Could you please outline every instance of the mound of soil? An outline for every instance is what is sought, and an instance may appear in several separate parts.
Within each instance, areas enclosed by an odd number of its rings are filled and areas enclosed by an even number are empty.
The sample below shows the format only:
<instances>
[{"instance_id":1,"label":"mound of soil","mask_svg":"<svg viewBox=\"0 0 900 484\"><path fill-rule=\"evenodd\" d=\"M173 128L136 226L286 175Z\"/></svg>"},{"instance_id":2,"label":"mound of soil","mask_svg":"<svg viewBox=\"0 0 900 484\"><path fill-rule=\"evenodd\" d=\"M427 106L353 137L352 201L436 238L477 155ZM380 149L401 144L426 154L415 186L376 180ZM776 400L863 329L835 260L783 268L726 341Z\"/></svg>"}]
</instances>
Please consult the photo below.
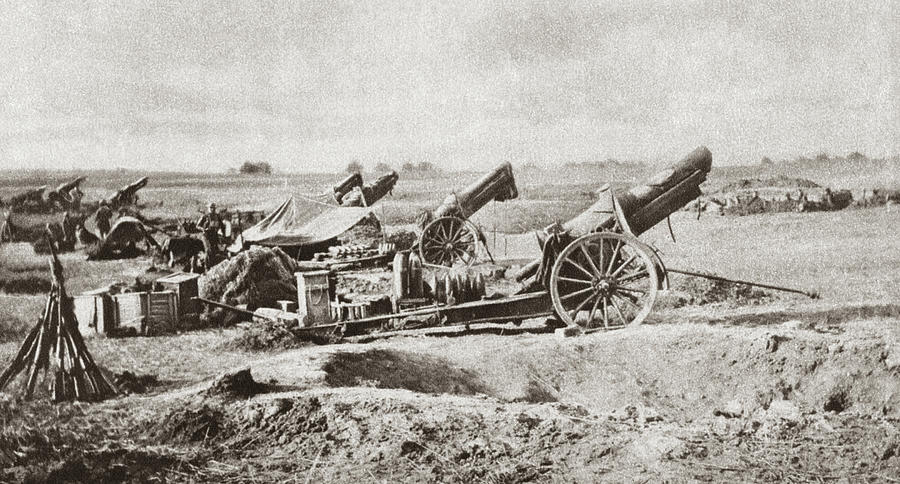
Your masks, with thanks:
<instances>
[{"instance_id":1,"label":"mound of soil","mask_svg":"<svg viewBox=\"0 0 900 484\"><path fill-rule=\"evenodd\" d=\"M115 374L114 383L117 389L123 394L142 394L147 392L153 387L159 385L159 381L156 375L149 374L139 375L126 370L121 373Z\"/></svg>"},{"instance_id":2,"label":"mound of soil","mask_svg":"<svg viewBox=\"0 0 900 484\"><path fill-rule=\"evenodd\" d=\"M380 221L372 214L362 220L356 225L337 238L343 245L362 245L368 247L376 247L382 240L382 227Z\"/></svg>"},{"instance_id":3,"label":"mound of soil","mask_svg":"<svg viewBox=\"0 0 900 484\"><path fill-rule=\"evenodd\" d=\"M225 342L221 347L227 350L236 350L258 352L272 351L298 348L310 345L314 338L313 335L295 332L296 323L291 323L279 321L254 321L237 336Z\"/></svg>"},{"instance_id":4,"label":"mound of soil","mask_svg":"<svg viewBox=\"0 0 900 484\"><path fill-rule=\"evenodd\" d=\"M772 301L776 296L770 292L746 285L686 276L681 276L671 282L672 287L689 296L684 303L696 305L704 305L718 303L731 303L737 305L760 304Z\"/></svg>"},{"instance_id":5,"label":"mound of soil","mask_svg":"<svg viewBox=\"0 0 900 484\"><path fill-rule=\"evenodd\" d=\"M773 177L750 179L743 179L725 185L718 191L724 193L742 190L764 188L801 188L805 189L812 188L820 188L819 184L807 179L790 177L783 175Z\"/></svg>"},{"instance_id":6,"label":"mound of soil","mask_svg":"<svg viewBox=\"0 0 900 484\"><path fill-rule=\"evenodd\" d=\"M265 385L258 383L253 379L250 368L248 367L233 373L226 373L215 380L205 393L208 395L216 395L238 397L250 397L265 390Z\"/></svg>"},{"instance_id":7,"label":"mound of soil","mask_svg":"<svg viewBox=\"0 0 900 484\"><path fill-rule=\"evenodd\" d=\"M298 296L293 274L298 270L297 262L278 248L257 247L241 253L213 267L202 276L199 281L200 297L231 305L246 305L248 310L253 310L259 307L277 307L277 300L294 300ZM226 322L226 312L220 309L208 311L203 315L210 323L219 324Z\"/></svg>"}]
</instances>

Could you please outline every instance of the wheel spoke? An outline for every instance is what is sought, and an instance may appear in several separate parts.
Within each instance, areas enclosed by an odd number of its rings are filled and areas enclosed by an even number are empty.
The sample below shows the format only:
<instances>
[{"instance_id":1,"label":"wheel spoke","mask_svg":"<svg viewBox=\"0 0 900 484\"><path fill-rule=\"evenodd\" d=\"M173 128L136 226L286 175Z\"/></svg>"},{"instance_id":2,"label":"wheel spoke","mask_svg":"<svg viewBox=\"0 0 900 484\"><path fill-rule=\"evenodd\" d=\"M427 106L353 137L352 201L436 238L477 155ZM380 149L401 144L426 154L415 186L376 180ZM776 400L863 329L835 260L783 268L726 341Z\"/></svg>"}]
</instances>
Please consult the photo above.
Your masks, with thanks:
<instances>
[{"instance_id":1,"label":"wheel spoke","mask_svg":"<svg viewBox=\"0 0 900 484\"><path fill-rule=\"evenodd\" d=\"M628 282L642 277L649 276L649 272L642 270L619 279L618 280L619 283Z\"/></svg>"},{"instance_id":2,"label":"wheel spoke","mask_svg":"<svg viewBox=\"0 0 900 484\"><path fill-rule=\"evenodd\" d=\"M613 294L614 297L617 297L622 300L629 303L630 304L639 310L641 309L641 306L637 304L637 302L629 297L625 295L619 294Z\"/></svg>"},{"instance_id":3,"label":"wheel spoke","mask_svg":"<svg viewBox=\"0 0 900 484\"><path fill-rule=\"evenodd\" d=\"M587 244L581 244L580 247L581 250L587 260L590 267L594 273L594 276L598 278L602 278L602 274L594 262L589 252L586 247Z\"/></svg>"},{"instance_id":4,"label":"wheel spoke","mask_svg":"<svg viewBox=\"0 0 900 484\"><path fill-rule=\"evenodd\" d=\"M560 276L558 279L561 281L565 281L568 282L582 284L589 285L593 284L590 281L574 278Z\"/></svg>"},{"instance_id":5,"label":"wheel spoke","mask_svg":"<svg viewBox=\"0 0 900 484\"><path fill-rule=\"evenodd\" d=\"M595 299L591 310L588 317L587 327L589 328L592 326L594 315L597 311L598 307L603 296L598 295Z\"/></svg>"},{"instance_id":6,"label":"wheel spoke","mask_svg":"<svg viewBox=\"0 0 900 484\"><path fill-rule=\"evenodd\" d=\"M609 329L609 325L608 323L609 319L608 314L608 299L605 295L602 299L603 299L603 317L604 325L605 329Z\"/></svg>"},{"instance_id":7,"label":"wheel spoke","mask_svg":"<svg viewBox=\"0 0 900 484\"><path fill-rule=\"evenodd\" d=\"M560 301L566 300L571 298L574 297L578 296L587 292L592 292L594 288L591 287L583 289L577 291L560 297Z\"/></svg>"},{"instance_id":8,"label":"wheel spoke","mask_svg":"<svg viewBox=\"0 0 900 484\"><path fill-rule=\"evenodd\" d=\"M570 257L566 257L564 262L567 262L581 271L590 278L593 279L594 276L588 271L583 267L575 262Z\"/></svg>"},{"instance_id":9,"label":"wheel spoke","mask_svg":"<svg viewBox=\"0 0 900 484\"><path fill-rule=\"evenodd\" d=\"M449 241L454 242L459 242L460 231L461 227L455 224L453 224L450 228L448 238Z\"/></svg>"},{"instance_id":10,"label":"wheel spoke","mask_svg":"<svg viewBox=\"0 0 900 484\"><path fill-rule=\"evenodd\" d=\"M617 290L634 293L638 293L642 295L646 294L646 290L634 288L629 286L625 286L619 285L618 287L617 285Z\"/></svg>"},{"instance_id":11,"label":"wheel spoke","mask_svg":"<svg viewBox=\"0 0 900 484\"><path fill-rule=\"evenodd\" d=\"M570 312L572 320L574 322L576 318L579 311L592 299L593 295L594 294L591 294L580 303L574 310Z\"/></svg>"},{"instance_id":12,"label":"wheel spoke","mask_svg":"<svg viewBox=\"0 0 900 484\"><path fill-rule=\"evenodd\" d=\"M610 273L610 277L615 277L631 263L638 256L635 254L633 255L632 255L611 274Z\"/></svg>"},{"instance_id":13,"label":"wheel spoke","mask_svg":"<svg viewBox=\"0 0 900 484\"><path fill-rule=\"evenodd\" d=\"M617 257L622 245L622 241L618 240L615 248L610 260L608 267L606 271L607 274L611 272L612 268L615 263Z\"/></svg>"},{"instance_id":14,"label":"wheel spoke","mask_svg":"<svg viewBox=\"0 0 900 484\"><path fill-rule=\"evenodd\" d=\"M623 323L623 326L627 326L628 322L628 321L624 316L624 315L618 306L612 298L611 299L610 297L609 302L612 306L621 319Z\"/></svg>"}]
</instances>

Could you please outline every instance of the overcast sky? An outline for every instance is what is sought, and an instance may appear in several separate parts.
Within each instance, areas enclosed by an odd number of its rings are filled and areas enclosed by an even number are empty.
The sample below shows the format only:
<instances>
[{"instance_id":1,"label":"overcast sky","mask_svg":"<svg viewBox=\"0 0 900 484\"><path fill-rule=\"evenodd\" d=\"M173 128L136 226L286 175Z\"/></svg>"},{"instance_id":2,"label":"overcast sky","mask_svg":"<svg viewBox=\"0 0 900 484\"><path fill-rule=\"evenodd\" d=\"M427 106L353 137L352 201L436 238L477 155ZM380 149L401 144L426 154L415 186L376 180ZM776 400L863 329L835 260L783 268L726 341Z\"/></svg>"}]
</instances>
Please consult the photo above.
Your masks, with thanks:
<instances>
[{"instance_id":1,"label":"overcast sky","mask_svg":"<svg viewBox=\"0 0 900 484\"><path fill-rule=\"evenodd\" d=\"M338 170L354 157L365 164L429 161L456 168L481 167L505 160L546 164L611 158L661 160L676 159L702 143L710 146L717 164L757 162L763 155L776 159L827 152L842 155L854 150L877 156L900 154L900 1L655 2L613 1L530 2L485 0L344 2L326 1L245 2L163 1L25 1L0 3L0 166L48 168L130 167L163 170L224 170L248 159L269 161L281 170Z\"/></svg>"}]
</instances>

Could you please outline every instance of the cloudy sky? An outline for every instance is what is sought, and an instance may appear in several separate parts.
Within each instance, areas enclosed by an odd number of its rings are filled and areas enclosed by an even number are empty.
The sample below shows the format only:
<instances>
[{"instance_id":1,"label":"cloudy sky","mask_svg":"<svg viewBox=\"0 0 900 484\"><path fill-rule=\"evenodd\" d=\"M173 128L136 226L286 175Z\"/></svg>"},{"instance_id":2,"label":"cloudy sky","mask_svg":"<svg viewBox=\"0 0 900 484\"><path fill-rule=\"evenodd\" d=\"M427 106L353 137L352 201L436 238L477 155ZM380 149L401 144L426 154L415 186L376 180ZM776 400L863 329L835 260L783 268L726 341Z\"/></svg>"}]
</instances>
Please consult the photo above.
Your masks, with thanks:
<instances>
[{"instance_id":1,"label":"cloudy sky","mask_svg":"<svg viewBox=\"0 0 900 484\"><path fill-rule=\"evenodd\" d=\"M248 159L265 160L283 170L335 170L355 158L366 164L428 161L458 168L478 167L504 160L547 164L608 158L670 160L706 143L719 164L757 162L763 155L778 159L819 153L845 154L856 149L875 156L900 154L900 2L895 0L736 2L491 1L487 0L341 2L331 0L268 2L25 0L0 4L0 166L52 168L128 167L167 170L224 170Z\"/></svg>"}]
</instances>

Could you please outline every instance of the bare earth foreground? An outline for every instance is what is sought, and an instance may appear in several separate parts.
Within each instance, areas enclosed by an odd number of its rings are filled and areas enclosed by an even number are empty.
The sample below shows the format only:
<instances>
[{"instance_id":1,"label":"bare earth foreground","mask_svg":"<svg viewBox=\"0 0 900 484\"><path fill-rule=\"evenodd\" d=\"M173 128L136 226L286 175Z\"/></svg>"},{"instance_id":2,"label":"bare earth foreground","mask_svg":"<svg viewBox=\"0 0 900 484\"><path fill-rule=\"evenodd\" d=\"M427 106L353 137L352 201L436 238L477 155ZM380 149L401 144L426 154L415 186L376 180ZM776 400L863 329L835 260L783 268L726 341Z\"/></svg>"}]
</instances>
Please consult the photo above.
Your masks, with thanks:
<instances>
[{"instance_id":1,"label":"bare earth foreground","mask_svg":"<svg viewBox=\"0 0 900 484\"><path fill-rule=\"evenodd\" d=\"M54 405L0 400L0 462L3 480L108 482L133 481L220 482L451 482L794 481L895 482L900 479L900 241L896 235L897 207L828 213L764 215L738 218L707 217L698 222L684 212L673 219L678 244L660 226L641 238L659 246L668 265L820 290L819 301L777 295L758 301L682 306L667 296L642 327L565 339L537 331L517 335L403 336L361 344L312 345L288 351L250 354L227 345L243 331L237 328L150 338L89 340L95 359L113 373L126 370L158 377L148 392L97 404ZM214 379L225 372L250 367L257 384L231 385ZM0 345L0 362L7 362L18 347L18 341ZM135 274L150 266L147 260L131 261ZM0 301L8 312L9 296Z\"/></svg>"}]
</instances>

